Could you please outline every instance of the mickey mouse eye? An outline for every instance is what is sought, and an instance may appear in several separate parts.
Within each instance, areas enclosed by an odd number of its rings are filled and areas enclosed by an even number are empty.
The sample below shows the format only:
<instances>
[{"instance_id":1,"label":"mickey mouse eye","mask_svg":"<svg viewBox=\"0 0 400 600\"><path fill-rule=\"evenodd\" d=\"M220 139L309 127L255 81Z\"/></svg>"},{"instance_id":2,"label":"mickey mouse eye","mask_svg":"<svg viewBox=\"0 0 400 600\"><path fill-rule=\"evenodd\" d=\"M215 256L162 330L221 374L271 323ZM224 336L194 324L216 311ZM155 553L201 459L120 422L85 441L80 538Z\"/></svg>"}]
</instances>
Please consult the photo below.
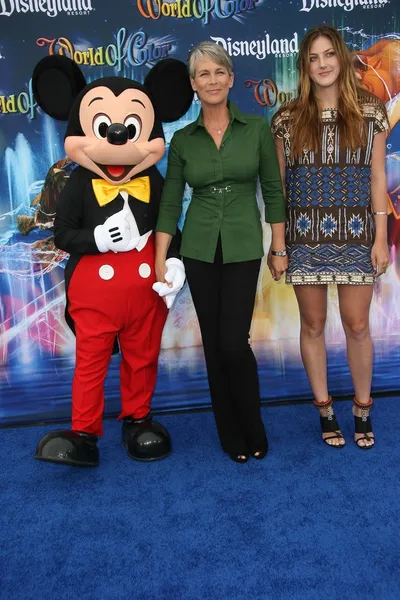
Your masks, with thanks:
<instances>
[{"instance_id":1,"label":"mickey mouse eye","mask_svg":"<svg viewBox=\"0 0 400 600\"><path fill-rule=\"evenodd\" d=\"M103 114L99 114L94 117L93 123L93 131L96 137L100 139L105 139L107 135L107 129L111 124L111 120L107 115Z\"/></svg>"},{"instance_id":2,"label":"mickey mouse eye","mask_svg":"<svg viewBox=\"0 0 400 600\"><path fill-rule=\"evenodd\" d=\"M124 124L128 131L128 138L130 142L136 142L139 137L141 133L142 129L142 123L140 117L136 115L130 115L125 119Z\"/></svg>"}]
</instances>

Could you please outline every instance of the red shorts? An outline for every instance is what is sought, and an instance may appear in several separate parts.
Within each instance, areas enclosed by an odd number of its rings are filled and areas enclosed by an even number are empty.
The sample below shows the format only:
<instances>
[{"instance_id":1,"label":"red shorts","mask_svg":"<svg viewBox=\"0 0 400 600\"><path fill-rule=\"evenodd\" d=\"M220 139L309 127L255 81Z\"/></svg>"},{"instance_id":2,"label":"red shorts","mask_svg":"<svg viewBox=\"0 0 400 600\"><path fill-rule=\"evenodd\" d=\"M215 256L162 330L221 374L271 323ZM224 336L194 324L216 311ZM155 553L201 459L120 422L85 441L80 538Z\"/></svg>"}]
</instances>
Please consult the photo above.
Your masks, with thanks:
<instances>
[{"instance_id":1,"label":"red shorts","mask_svg":"<svg viewBox=\"0 0 400 600\"><path fill-rule=\"evenodd\" d=\"M73 404L72 429L102 435L102 415L104 404L104 393L103 386L115 339L118 335L122 355L121 368L121 389L122 411L119 417L130 416L141 418L149 412L156 381L157 365L162 333L168 312L164 302L151 287L155 281L154 265L155 253L153 234L141 252L134 250L124 253L110 252L82 257L72 275L68 290L69 312L75 324L76 340L76 364L74 376L72 398Z\"/></svg>"}]
</instances>

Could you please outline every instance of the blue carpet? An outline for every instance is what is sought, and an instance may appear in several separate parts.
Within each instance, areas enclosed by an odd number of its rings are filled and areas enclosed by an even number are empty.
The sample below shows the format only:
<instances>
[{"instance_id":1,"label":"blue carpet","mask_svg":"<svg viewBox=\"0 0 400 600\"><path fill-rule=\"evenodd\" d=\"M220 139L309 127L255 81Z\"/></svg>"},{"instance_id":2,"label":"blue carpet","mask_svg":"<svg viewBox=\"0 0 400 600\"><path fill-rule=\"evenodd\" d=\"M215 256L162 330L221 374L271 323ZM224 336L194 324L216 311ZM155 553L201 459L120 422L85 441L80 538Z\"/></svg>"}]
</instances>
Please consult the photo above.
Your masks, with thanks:
<instances>
[{"instance_id":1,"label":"blue carpet","mask_svg":"<svg viewBox=\"0 0 400 600\"><path fill-rule=\"evenodd\" d=\"M400 457L397 418L398 398L377 399L372 417L378 445L369 452L358 451L351 438L353 424L349 402L337 402L336 411L347 441L346 449L334 451L320 442L318 415L310 405L268 407L263 410L271 447L268 458L238 466L219 450L211 412L161 416L159 420L169 428L175 452L167 459L149 465L130 461L120 443L120 425L113 421L105 421L105 436L100 443L101 463L99 469L81 470L33 461L32 456L37 440L54 426L7 429L0 434L0 454L2 458L1 507L1 598L5 600L156 600L182 600L379 599L392 600L400 598L400 572L399 499Z\"/></svg>"}]
</instances>

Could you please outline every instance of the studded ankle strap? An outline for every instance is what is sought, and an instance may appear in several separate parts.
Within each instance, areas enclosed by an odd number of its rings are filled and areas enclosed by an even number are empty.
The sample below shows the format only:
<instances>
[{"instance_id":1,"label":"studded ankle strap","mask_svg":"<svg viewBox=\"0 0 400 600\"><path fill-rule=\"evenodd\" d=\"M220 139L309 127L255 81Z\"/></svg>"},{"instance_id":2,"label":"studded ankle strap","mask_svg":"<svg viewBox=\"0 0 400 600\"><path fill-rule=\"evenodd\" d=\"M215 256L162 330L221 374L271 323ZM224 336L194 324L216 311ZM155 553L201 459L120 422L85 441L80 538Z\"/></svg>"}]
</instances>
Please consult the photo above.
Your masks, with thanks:
<instances>
[{"instance_id":1,"label":"studded ankle strap","mask_svg":"<svg viewBox=\"0 0 400 600\"><path fill-rule=\"evenodd\" d=\"M318 402L315 398L313 401L314 406L315 406L320 409L321 408L329 408L333 403L332 397L329 394L328 399L328 400L324 402Z\"/></svg>"},{"instance_id":2,"label":"studded ankle strap","mask_svg":"<svg viewBox=\"0 0 400 600\"><path fill-rule=\"evenodd\" d=\"M373 400L370 396L368 403L360 403L355 396L353 400L356 406L362 409L366 409L367 410L373 407Z\"/></svg>"}]
</instances>

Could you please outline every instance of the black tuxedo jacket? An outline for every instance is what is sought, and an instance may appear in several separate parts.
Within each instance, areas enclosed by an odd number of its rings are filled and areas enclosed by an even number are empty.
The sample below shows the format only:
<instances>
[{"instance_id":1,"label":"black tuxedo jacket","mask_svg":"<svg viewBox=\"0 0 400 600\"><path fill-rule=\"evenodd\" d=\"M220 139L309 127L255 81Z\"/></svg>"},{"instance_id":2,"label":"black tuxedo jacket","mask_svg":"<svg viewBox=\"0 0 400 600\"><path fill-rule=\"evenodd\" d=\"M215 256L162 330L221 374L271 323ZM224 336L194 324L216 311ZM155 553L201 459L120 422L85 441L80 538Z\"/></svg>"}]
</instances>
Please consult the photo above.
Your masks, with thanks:
<instances>
[{"instance_id":1,"label":"black tuxedo jacket","mask_svg":"<svg viewBox=\"0 0 400 600\"><path fill-rule=\"evenodd\" d=\"M54 224L54 240L56 247L66 252L70 255L65 271L65 279L66 293L73 272L81 257L88 254L99 254L95 241L94 230L98 225L102 225L109 217L123 209L124 201L121 195L101 208L97 201L92 186L92 179L99 179L98 175L84 168L79 166L72 173L64 187L56 204L56 214ZM141 236L155 229L159 208L164 180L156 167L152 167L138 174L138 177L148 176L150 180L150 202L146 203L129 196L128 200L130 208L136 221ZM180 232L178 228L168 251L168 257L179 257L180 237ZM65 314L69 326L74 332L74 324L68 312L68 300Z\"/></svg>"}]
</instances>

